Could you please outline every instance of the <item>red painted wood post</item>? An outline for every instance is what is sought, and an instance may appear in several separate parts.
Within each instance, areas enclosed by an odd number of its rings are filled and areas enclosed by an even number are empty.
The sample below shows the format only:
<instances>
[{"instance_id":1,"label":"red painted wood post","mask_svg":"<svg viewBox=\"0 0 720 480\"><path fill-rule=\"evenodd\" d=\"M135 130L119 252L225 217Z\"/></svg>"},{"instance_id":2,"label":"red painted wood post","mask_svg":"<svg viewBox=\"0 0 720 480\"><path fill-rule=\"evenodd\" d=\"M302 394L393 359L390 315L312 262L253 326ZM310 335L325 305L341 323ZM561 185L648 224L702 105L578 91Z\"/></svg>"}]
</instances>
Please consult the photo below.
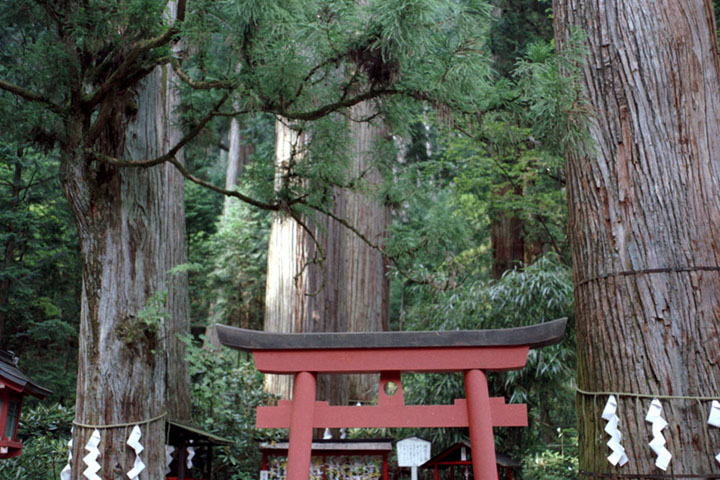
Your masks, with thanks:
<instances>
[{"instance_id":1,"label":"red painted wood post","mask_svg":"<svg viewBox=\"0 0 720 480\"><path fill-rule=\"evenodd\" d=\"M316 375L309 372L299 372L295 376L290 424L288 453L287 476L286 480L308 480L310 475L312 439L314 416L313 412L316 394Z\"/></svg>"},{"instance_id":2,"label":"red painted wood post","mask_svg":"<svg viewBox=\"0 0 720 480\"><path fill-rule=\"evenodd\" d=\"M473 458L473 472L475 480L498 480L498 476L492 426L492 417L486 376L482 370L469 370L464 373L471 446Z\"/></svg>"}]
</instances>

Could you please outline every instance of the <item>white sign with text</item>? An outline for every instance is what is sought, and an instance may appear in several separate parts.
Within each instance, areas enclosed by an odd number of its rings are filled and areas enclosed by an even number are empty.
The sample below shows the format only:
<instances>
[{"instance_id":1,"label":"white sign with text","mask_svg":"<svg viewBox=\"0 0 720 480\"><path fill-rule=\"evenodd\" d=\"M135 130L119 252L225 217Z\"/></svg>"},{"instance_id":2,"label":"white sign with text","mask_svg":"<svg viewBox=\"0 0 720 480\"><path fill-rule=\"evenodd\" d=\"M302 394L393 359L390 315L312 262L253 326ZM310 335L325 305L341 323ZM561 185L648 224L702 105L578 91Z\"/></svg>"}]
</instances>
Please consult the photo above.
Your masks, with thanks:
<instances>
[{"instance_id":1,"label":"white sign with text","mask_svg":"<svg viewBox=\"0 0 720 480\"><path fill-rule=\"evenodd\" d=\"M405 467L416 467L421 465L430 459L431 453L431 442L415 437L411 437L397 442L397 446L398 466Z\"/></svg>"}]
</instances>

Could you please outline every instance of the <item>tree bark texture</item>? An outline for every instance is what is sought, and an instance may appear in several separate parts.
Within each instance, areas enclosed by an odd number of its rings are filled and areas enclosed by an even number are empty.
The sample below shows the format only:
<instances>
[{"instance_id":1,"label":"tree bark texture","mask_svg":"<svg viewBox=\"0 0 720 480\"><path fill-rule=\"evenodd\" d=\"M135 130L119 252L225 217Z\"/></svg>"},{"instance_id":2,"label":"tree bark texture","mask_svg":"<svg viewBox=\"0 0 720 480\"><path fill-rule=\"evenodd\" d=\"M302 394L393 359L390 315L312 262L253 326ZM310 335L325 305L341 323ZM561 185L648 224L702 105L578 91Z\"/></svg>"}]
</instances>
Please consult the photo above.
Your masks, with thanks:
<instances>
[{"instance_id":1,"label":"tree bark texture","mask_svg":"<svg viewBox=\"0 0 720 480\"><path fill-rule=\"evenodd\" d=\"M265 331L305 332L336 331L375 331L387 329L388 316L389 283L385 275L385 261L382 255L335 221L324 215L303 219L324 250L325 258L322 265L313 262L318 250L310 234L286 214L278 213L273 220L269 247ZM376 244L382 244L389 218L389 209L361 192L349 192L335 189L333 214L345 219ZM369 400L374 397L377 387L377 377L332 375L318 377L318 398L342 405L350 401ZM371 150L377 137L384 129L365 123L359 123L354 127L351 146L354 150L350 176L360 177L362 171L369 185L379 183L379 174L372 166ZM291 149L302 140L287 125L277 122L276 167L279 182L290 161L301 161ZM291 378L268 375L267 386L270 391L288 397L291 391ZM351 115L362 118L369 107L364 105L355 108Z\"/></svg>"},{"instance_id":2,"label":"tree bark texture","mask_svg":"<svg viewBox=\"0 0 720 480\"><path fill-rule=\"evenodd\" d=\"M389 330L389 300L390 284L386 275L387 269L386 259L352 232L343 229L343 257L340 266L343 276L343 294L341 298L341 315L347 319L347 331L364 332ZM382 245L391 221L391 212L389 207L366 193L355 191L338 192L338 213L355 226L375 245ZM382 183L380 172L373 165L373 149L389 133L379 120L377 124L366 122L351 124L352 152L351 175L354 179L362 176L370 187ZM352 375L349 379L349 395L351 401L371 401L377 395L378 377L370 375ZM375 112L370 102L362 102L351 109L350 118L370 118Z\"/></svg>"},{"instance_id":3,"label":"tree bark texture","mask_svg":"<svg viewBox=\"0 0 720 480\"><path fill-rule=\"evenodd\" d=\"M557 0L553 2L557 46L565 47L571 26L578 25L588 34L589 54L582 68L588 103L594 111L590 127L594 148L568 155L567 177L570 233L575 279L579 387L587 391L612 391L638 394L688 396L718 396L720 392L720 190L720 72L712 1L708 0L582 0ZM581 470L591 472L663 474L654 464L655 456L647 444L653 435L644 419L651 399L622 396L618 399L618 416L629 463L621 468L609 465L605 421L599 418L608 396L578 395ZM713 456L720 450L720 432L706 425L710 403L683 399L662 400L664 417L670 424L663 432L673 456L666 475L720 473Z\"/></svg>"},{"instance_id":4,"label":"tree bark texture","mask_svg":"<svg viewBox=\"0 0 720 480\"><path fill-rule=\"evenodd\" d=\"M233 117L230 124L230 128L228 136L229 140L229 148L227 162L225 188L227 190L234 190L237 185L238 179L242 168L247 164L252 153L252 147L242 135L240 119ZM233 201L237 201L232 197L226 196L224 202L223 215L226 216L229 208Z\"/></svg>"},{"instance_id":5,"label":"tree bark texture","mask_svg":"<svg viewBox=\"0 0 720 480\"><path fill-rule=\"evenodd\" d=\"M143 421L166 413L169 418L183 419L189 417L189 380L184 361L184 348L176 335L190 331L186 275L169 272L172 268L186 262L183 178L170 164L145 169L119 168L90 160L80 153L65 151L62 163L62 184L74 214L80 239L83 262L82 309L80 324L76 420L82 424L105 425ZM158 67L139 84L134 93L118 94L119 105L100 142L103 153L130 160L142 160L163 154L180 139L180 133L174 125L173 112L179 100L171 67ZM101 429L100 457L101 471L97 473L104 479L125 479L134 462L134 451L125 445L131 428ZM139 476L142 480L164 478L165 460L165 418L141 426L144 449L141 456L148 468ZM74 431L72 479L82 479L84 448L93 429L76 427ZM148 302L154 295L160 298L167 293L167 300L148 307ZM129 113L127 105L136 105L136 111ZM143 311L149 313L148 320L141 319Z\"/></svg>"},{"instance_id":6,"label":"tree bark texture","mask_svg":"<svg viewBox=\"0 0 720 480\"><path fill-rule=\"evenodd\" d=\"M525 244L523 236L523 222L516 212L510 211L497 211L491 221L490 229L493 258L492 275L494 279L500 279L505 272L514 268L522 266L525 256ZM520 195L523 193L516 188L512 193ZM505 191L499 192L500 196L506 194L508 190L506 187Z\"/></svg>"}]
</instances>

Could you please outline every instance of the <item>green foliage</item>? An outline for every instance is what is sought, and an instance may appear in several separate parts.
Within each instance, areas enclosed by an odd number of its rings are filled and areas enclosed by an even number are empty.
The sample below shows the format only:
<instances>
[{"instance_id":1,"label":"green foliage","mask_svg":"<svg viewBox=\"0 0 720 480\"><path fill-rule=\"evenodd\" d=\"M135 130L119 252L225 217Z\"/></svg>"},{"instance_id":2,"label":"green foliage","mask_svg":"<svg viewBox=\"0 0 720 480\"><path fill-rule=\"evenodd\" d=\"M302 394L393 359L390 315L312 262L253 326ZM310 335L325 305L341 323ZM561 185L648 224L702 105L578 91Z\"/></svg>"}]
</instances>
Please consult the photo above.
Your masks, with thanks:
<instances>
[{"instance_id":1,"label":"green foliage","mask_svg":"<svg viewBox=\"0 0 720 480\"><path fill-rule=\"evenodd\" d=\"M0 348L14 350L20 358L21 368L42 385L54 391L53 400L73 399L75 392L76 334L80 311L78 301L80 281L79 252L77 248L76 232L57 180L57 159L16 143L0 140L0 218Z\"/></svg>"},{"instance_id":2,"label":"green foliage","mask_svg":"<svg viewBox=\"0 0 720 480\"><path fill-rule=\"evenodd\" d=\"M395 204L403 206L402 214L396 217L387 246L388 253L395 259L395 272L410 277L410 282L430 283L440 288L452 288L463 281L480 278L490 269L493 260L490 239L491 227L511 217L520 225L528 263L544 252L552 252L569 264L564 176L564 152L586 145L588 116L580 100L579 61L582 51L582 34L575 32L569 49L561 55L556 54L552 42L532 42L508 79L502 76L484 98L485 113L481 122L457 117L452 131L423 116L416 117L415 121L436 134L415 133L408 148L408 164L394 173L391 184L386 187L387 195Z\"/></svg>"},{"instance_id":3,"label":"green foliage","mask_svg":"<svg viewBox=\"0 0 720 480\"><path fill-rule=\"evenodd\" d=\"M270 216L269 212L252 208L236 199L228 199L226 211L221 215L222 204L211 209L188 204L188 211L198 214L187 220L193 222L189 248L191 264L198 268L190 274L190 296L192 315L197 326L217 323L221 323L261 329L264 313L264 296ZM237 191L264 201L271 201L273 196L274 118L261 116L243 118L241 137L253 148L248 163L243 166L243 177ZM193 155L193 160L200 166L204 161L206 170L220 167L224 175L226 167L225 162L217 162L215 158L206 158ZM186 186L186 192L195 192L193 199L215 199L214 193L193 184Z\"/></svg>"},{"instance_id":4,"label":"green foliage","mask_svg":"<svg viewBox=\"0 0 720 480\"><path fill-rule=\"evenodd\" d=\"M192 379L192 416L202 429L232 440L232 445L219 450L217 457L218 461L212 477L219 480L236 480L250 478L260 470L260 458L256 439L273 439L273 432L264 431L260 432L255 427L255 407L271 402L274 398L263 391L263 376L254 367L252 360L225 349L220 350L196 344L189 336L185 338L187 358Z\"/></svg>"},{"instance_id":5,"label":"green foliage","mask_svg":"<svg viewBox=\"0 0 720 480\"><path fill-rule=\"evenodd\" d=\"M167 291L159 291L154 293L148 298L144 307L134 316L128 318L122 323L118 329L117 335L126 345L131 346L138 344L142 344L143 348L147 348L153 354L155 354L159 339L158 335L162 333L162 329L167 319L168 314L167 305Z\"/></svg>"},{"instance_id":6,"label":"green foliage","mask_svg":"<svg viewBox=\"0 0 720 480\"><path fill-rule=\"evenodd\" d=\"M59 404L40 404L32 408L24 407L21 416L18 434L24 445L22 453L19 457L0 461L0 478L8 480L59 480L61 472L68 460L68 452L67 443L70 437L71 422L74 416L74 411Z\"/></svg>"},{"instance_id":7,"label":"green foliage","mask_svg":"<svg viewBox=\"0 0 720 480\"><path fill-rule=\"evenodd\" d=\"M504 76L510 75L516 63L525 53L528 44L540 41L550 41L553 36L550 0L494 0L497 20L492 24L489 43L495 60L494 64L496 69Z\"/></svg>"},{"instance_id":8,"label":"green foliage","mask_svg":"<svg viewBox=\"0 0 720 480\"><path fill-rule=\"evenodd\" d=\"M557 440L559 444L547 447L541 451L526 456L523 460L523 478L531 479L554 480L573 480L578 478L578 471L579 467L578 454L577 432L571 429L562 430L558 428L558 433Z\"/></svg>"},{"instance_id":9,"label":"green foliage","mask_svg":"<svg viewBox=\"0 0 720 480\"><path fill-rule=\"evenodd\" d=\"M163 291L161 292L157 292L149 297L144 308L138 312L137 318L142 325L144 330L155 336L166 319L167 315L166 302L167 304L167 292Z\"/></svg>"},{"instance_id":10,"label":"green foliage","mask_svg":"<svg viewBox=\"0 0 720 480\"><path fill-rule=\"evenodd\" d=\"M504 328L533 324L565 316L572 316L572 286L569 269L551 255L540 259L521 271L509 271L496 283L479 280L445 291L425 291L422 300L408 307L406 326L414 330L438 330ZM574 394L572 387L575 360L574 335L571 323L562 343L530 351L525 369L489 376L491 394L505 397L515 402L528 403L530 425L529 429L499 431L497 436L501 450L521 454L553 437L558 426L567 426L574 421ZM463 381L461 375L412 375L404 379L405 395L409 403L424 404L446 404L457 398L464 398ZM444 447L467 434L459 430L440 429L421 433L425 437Z\"/></svg>"},{"instance_id":11,"label":"green foliage","mask_svg":"<svg viewBox=\"0 0 720 480\"><path fill-rule=\"evenodd\" d=\"M515 72L524 100L527 104L529 121L532 126L535 137L542 140L551 152L563 154L576 150L591 148L588 127L591 116L591 112L582 94L580 66L587 51L585 44L586 34L576 27L572 32L561 54L555 53L554 42L535 42L529 46L526 56L518 62Z\"/></svg>"},{"instance_id":12,"label":"green foliage","mask_svg":"<svg viewBox=\"0 0 720 480\"><path fill-rule=\"evenodd\" d=\"M204 248L208 249L211 261L207 265L208 269L206 279L205 290L214 301L213 305L208 305L210 323L221 323L242 326L248 328L262 329L264 317L264 304L268 243L271 216L266 212L254 210L238 202L232 202L228 214L222 217L216 234L212 236Z\"/></svg>"}]
</instances>

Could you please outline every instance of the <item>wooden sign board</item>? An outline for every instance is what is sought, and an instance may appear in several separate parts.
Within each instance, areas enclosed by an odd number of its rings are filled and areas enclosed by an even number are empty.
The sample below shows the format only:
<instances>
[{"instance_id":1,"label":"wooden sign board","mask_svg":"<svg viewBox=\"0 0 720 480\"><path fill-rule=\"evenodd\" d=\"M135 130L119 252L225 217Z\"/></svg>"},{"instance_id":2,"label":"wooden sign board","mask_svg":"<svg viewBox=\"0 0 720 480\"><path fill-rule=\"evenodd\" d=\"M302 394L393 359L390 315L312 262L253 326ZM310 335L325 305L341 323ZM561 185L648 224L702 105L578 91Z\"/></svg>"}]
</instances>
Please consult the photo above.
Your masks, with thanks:
<instances>
[{"instance_id":1,"label":"wooden sign board","mask_svg":"<svg viewBox=\"0 0 720 480\"><path fill-rule=\"evenodd\" d=\"M411 437L400 441L397 444L398 467L416 467L422 465L430 459L431 455L431 442L415 437Z\"/></svg>"}]
</instances>

